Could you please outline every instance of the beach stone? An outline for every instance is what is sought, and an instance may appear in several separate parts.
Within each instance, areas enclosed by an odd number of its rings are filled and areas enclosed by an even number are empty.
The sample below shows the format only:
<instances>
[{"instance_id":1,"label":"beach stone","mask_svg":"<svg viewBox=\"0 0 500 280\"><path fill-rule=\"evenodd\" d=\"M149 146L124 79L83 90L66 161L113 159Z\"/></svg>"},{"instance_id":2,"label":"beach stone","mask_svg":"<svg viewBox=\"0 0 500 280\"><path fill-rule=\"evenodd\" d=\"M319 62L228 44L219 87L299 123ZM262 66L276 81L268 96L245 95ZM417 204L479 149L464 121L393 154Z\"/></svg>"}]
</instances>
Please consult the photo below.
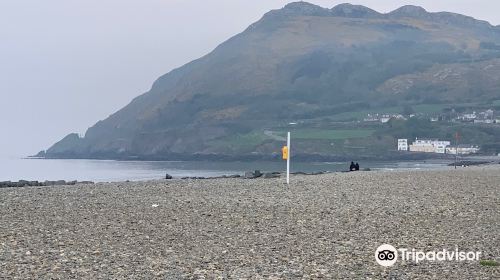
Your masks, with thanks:
<instances>
[{"instance_id":1,"label":"beach stone","mask_svg":"<svg viewBox=\"0 0 500 280\"><path fill-rule=\"evenodd\" d=\"M244 177L247 179L254 179L255 177L253 172L251 171L247 171L246 173L245 171Z\"/></svg>"},{"instance_id":2,"label":"beach stone","mask_svg":"<svg viewBox=\"0 0 500 280\"><path fill-rule=\"evenodd\" d=\"M94 184L94 182L90 181L86 181L78 182L77 180L69 181L66 182L65 180L51 181L47 180L43 182L35 181L29 181L21 180L18 182L0 182L0 187L15 187L36 186L56 186L69 185L73 186L79 184Z\"/></svg>"},{"instance_id":3,"label":"beach stone","mask_svg":"<svg viewBox=\"0 0 500 280\"><path fill-rule=\"evenodd\" d=\"M263 178L269 179L272 178L279 178L280 176L280 174L270 173L264 173Z\"/></svg>"},{"instance_id":4,"label":"beach stone","mask_svg":"<svg viewBox=\"0 0 500 280\"><path fill-rule=\"evenodd\" d=\"M78 184L89 185L96 184L92 181L80 181L82 182L78 182Z\"/></svg>"},{"instance_id":5,"label":"beach stone","mask_svg":"<svg viewBox=\"0 0 500 280\"><path fill-rule=\"evenodd\" d=\"M464 161L460 161L455 164L458 166L466 167L470 166L474 166L481 165L491 164L491 162L487 161L470 161L466 160ZM455 165L454 161L453 163L448 164L448 166L453 166Z\"/></svg>"},{"instance_id":6,"label":"beach stone","mask_svg":"<svg viewBox=\"0 0 500 280\"><path fill-rule=\"evenodd\" d=\"M221 179L99 183L96 187L83 185L35 188L0 188L0 279L210 279L490 279L498 279L498 267L486 267L477 262L398 262L391 268L380 267L374 259L375 248L385 243L401 248L429 250L453 249L482 251L484 260L498 261L500 250L498 243L499 188L498 177L500 165L455 170L329 173L316 176L294 175L286 188L281 180L265 180Z\"/></svg>"},{"instance_id":7,"label":"beach stone","mask_svg":"<svg viewBox=\"0 0 500 280\"><path fill-rule=\"evenodd\" d=\"M245 172L245 173L244 177L247 179L253 179L261 177L263 174L259 171L261 170L256 170L254 171L249 171Z\"/></svg>"},{"instance_id":8,"label":"beach stone","mask_svg":"<svg viewBox=\"0 0 500 280\"><path fill-rule=\"evenodd\" d=\"M18 188L19 187L29 186L29 182L25 180L19 180L17 184Z\"/></svg>"},{"instance_id":9,"label":"beach stone","mask_svg":"<svg viewBox=\"0 0 500 280\"><path fill-rule=\"evenodd\" d=\"M166 180L169 180L173 178L172 176L167 173L165 177Z\"/></svg>"}]
</instances>

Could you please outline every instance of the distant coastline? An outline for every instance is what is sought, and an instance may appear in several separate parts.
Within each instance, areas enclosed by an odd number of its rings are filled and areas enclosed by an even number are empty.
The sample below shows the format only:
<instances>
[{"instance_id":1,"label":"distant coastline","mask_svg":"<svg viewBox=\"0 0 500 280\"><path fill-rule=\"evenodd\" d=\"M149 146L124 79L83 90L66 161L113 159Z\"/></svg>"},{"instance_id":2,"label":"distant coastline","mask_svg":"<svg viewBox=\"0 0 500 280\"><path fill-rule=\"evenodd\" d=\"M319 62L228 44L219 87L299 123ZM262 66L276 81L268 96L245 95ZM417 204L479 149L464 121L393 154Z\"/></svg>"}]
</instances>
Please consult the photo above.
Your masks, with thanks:
<instances>
[{"instance_id":1,"label":"distant coastline","mask_svg":"<svg viewBox=\"0 0 500 280\"><path fill-rule=\"evenodd\" d=\"M166 179L202 179L245 178L250 179L283 177L284 166L282 160L264 161L260 160L248 161L149 161L82 159L60 159L28 158L13 161L3 165L8 176L0 176L0 187L48 186L59 185L74 185L83 182L107 182L144 181ZM449 159L429 159L427 160L409 160L375 161L353 160L361 164L360 172L373 171L440 170L452 169L456 162ZM291 174L302 175L315 175L348 172L350 161L319 162L307 161L293 161ZM500 158L492 157L468 157L459 159L456 163L457 167L488 166L499 166Z\"/></svg>"},{"instance_id":2,"label":"distant coastline","mask_svg":"<svg viewBox=\"0 0 500 280\"><path fill-rule=\"evenodd\" d=\"M239 161L256 161L263 160L267 161L280 160L281 156L278 153L265 155L266 154L248 154L236 155L214 154L178 154L148 155L129 155L107 154L91 154L87 155L73 154L56 154L58 155L38 153L40 154L27 157L33 159L77 159L100 160L135 161L218 161L222 162ZM454 160L456 156L447 154L423 153L407 153L393 152L382 156L366 155L335 155L313 154L293 154L294 161L304 162L340 162L356 160L363 161L402 161L425 160L437 159L448 160ZM478 157L478 155L464 155L459 158L473 158Z\"/></svg>"},{"instance_id":3,"label":"distant coastline","mask_svg":"<svg viewBox=\"0 0 500 280\"><path fill-rule=\"evenodd\" d=\"M269 172L261 173L259 169L254 171L249 171L242 175L238 174L217 176L209 177L197 176L174 178L167 173L165 180L206 180L229 179L273 179L285 176L284 172ZM79 181L75 180L71 181L62 180L52 181L45 180L44 182L36 180L29 181L20 179L19 181L0 181L0 189L5 188L39 187L69 186L90 185L96 184L92 181ZM333 173L365 172L387 171L386 169L372 169L368 168L363 170L355 171L344 170L336 171L305 172L301 171L292 172L291 175L310 176L315 176ZM483 165L481 166L496 165L492 162L490 163L484 162L476 162L469 161L465 162L460 162L459 165L466 164L474 166ZM108 182L111 183L118 183L121 181ZM140 182L150 181L149 179L144 181L135 181ZM392 169L388 171L395 171L397 169ZM154 180L160 180L159 178ZM128 180L124 182L129 182Z\"/></svg>"}]
</instances>

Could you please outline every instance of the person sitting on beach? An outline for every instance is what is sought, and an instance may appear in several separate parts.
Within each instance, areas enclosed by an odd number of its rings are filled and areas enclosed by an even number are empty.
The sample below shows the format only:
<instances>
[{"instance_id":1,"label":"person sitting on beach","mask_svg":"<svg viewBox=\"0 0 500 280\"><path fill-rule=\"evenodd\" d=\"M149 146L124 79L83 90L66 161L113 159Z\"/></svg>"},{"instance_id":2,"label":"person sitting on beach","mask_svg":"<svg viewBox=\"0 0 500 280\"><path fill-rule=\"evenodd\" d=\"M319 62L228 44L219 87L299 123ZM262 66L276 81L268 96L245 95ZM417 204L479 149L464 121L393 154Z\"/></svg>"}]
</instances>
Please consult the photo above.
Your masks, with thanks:
<instances>
[{"instance_id":1,"label":"person sitting on beach","mask_svg":"<svg viewBox=\"0 0 500 280\"><path fill-rule=\"evenodd\" d=\"M361 170L360 169L359 163L356 162L355 166L355 170L357 171Z\"/></svg>"},{"instance_id":2,"label":"person sitting on beach","mask_svg":"<svg viewBox=\"0 0 500 280\"><path fill-rule=\"evenodd\" d=\"M356 169L356 167L353 161L352 160L349 168L350 171L355 171Z\"/></svg>"}]
</instances>

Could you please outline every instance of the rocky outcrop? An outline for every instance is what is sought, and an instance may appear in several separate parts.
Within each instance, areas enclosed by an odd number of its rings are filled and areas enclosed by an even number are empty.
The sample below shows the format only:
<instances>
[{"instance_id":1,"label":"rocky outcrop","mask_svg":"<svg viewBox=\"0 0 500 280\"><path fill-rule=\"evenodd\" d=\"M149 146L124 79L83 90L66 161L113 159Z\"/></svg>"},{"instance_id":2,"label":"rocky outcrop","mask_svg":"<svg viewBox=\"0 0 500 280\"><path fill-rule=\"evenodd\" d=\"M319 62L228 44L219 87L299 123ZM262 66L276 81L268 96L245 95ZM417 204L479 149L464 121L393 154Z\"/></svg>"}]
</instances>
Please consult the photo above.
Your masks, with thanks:
<instances>
[{"instance_id":1,"label":"rocky outcrop","mask_svg":"<svg viewBox=\"0 0 500 280\"><path fill-rule=\"evenodd\" d=\"M281 177L281 173L279 172L271 172L269 173L264 173L263 178L268 179L274 178L278 178Z\"/></svg>"},{"instance_id":2,"label":"rocky outcrop","mask_svg":"<svg viewBox=\"0 0 500 280\"><path fill-rule=\"evenodd\" d=\"M383 17L383 15L374 10L371 9L361 5L354 5L347 3L343 3L345 4L340 4L331 9L331 15L340 17L363 18L379 18Z\"/></svg>"},{"instance_id":3,"label":"rocky outcrop","mask_svg":"<svg viewBox=\"0 0 500 280\"><path fill-rule=\"evenodd\" d=\"M261 170L254 170L256 171L251 171L245 172L244 178L249 179L253 179L258 178L264 175L259 171Z\"/></svg>"},{"instance_id":4,"label":"rocky outcrop","mask_svg":"<svg viewBox=\"0 0 500 280\"><path fill-rule=\"evenodd\" d=\"M388 16L393 17L408 17L424 19L429 19L430 17L430 13L428 12L423 8L419 6L409 5L405 5L387 14Z\"/></svg>"},{"instance_id":5,"label":"rocky outcrop","mask_svg":"<svg viewBox=\"0 0 500 280\"><path fill-rule=\"evenodd\" d=\"M53 181L43 181L45 182L33 181L20 180L17 182L6 181L0 182L0 188L22 187L46 186L68 186L81 185L94 184L94 182L88 181L83 181L79 182L75 180L76 181L67 181L63 180Z\"/></svg>"},{"instance_id":6,"label":"rocky outcrop","mask_svg":"<svg viewBox=\"0 0 500 280\"><path fill-rule=\"evenodd\" d=\"M281 15L294 16L305 16L303 15L312 16L330 16L331 14L330 10L310 3L301 1L302 2L295 2L288 4L282 9L275 12Z\"/></svg>"},{"instance_id":7,"label":"rocky outcrop","mask_svg":"<svg viewBox=\"0 0 500 280\"><path fill-rule=\"evenodd\" d=\"M473 166L484 165L495 164L495 162L487 161L479 161L461 160L463 161L454 162L447 165L450 166L459 166L466 167Z\"/></svg>"}]
</instances>

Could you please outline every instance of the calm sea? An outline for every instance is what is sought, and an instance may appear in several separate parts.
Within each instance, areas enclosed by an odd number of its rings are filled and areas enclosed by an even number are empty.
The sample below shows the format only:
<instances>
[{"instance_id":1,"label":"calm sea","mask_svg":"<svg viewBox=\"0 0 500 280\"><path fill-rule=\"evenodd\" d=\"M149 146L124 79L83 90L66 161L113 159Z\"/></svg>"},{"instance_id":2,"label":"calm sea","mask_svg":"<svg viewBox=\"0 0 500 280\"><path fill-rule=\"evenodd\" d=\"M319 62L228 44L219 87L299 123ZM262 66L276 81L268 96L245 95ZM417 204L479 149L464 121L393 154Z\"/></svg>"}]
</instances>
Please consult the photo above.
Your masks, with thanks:
<instances>
[{"instance_id":1,"label":"calm sea","mask_svg":"<svg viewBox=\"0 0 500 280\"><path fill-rule=\"evenodd\" d=\"M81 181L88 180L98 182L125 181L126 180L135 181L139 180L160 179L167 173L175 177L195 176L210 177L225 175L242 174L246 171L256 170L267 171L281 171L286 170L285 163L280 161L272 162L218 162L198 161L194 162L182 161L163 161L159 162L145 161L78 160L50 160L38 159L0 158L0 181L36 180L40 181L49 180L77 180ZM361 162L361 168L381 169L385 170L404 169L426 169L445 168L448 162L435 160L426 161L396 162ZM349 163L345 162L292 162L291 171L313 172L318 171L340 171L347 170Z\"/></svg>"}]
</instances>

